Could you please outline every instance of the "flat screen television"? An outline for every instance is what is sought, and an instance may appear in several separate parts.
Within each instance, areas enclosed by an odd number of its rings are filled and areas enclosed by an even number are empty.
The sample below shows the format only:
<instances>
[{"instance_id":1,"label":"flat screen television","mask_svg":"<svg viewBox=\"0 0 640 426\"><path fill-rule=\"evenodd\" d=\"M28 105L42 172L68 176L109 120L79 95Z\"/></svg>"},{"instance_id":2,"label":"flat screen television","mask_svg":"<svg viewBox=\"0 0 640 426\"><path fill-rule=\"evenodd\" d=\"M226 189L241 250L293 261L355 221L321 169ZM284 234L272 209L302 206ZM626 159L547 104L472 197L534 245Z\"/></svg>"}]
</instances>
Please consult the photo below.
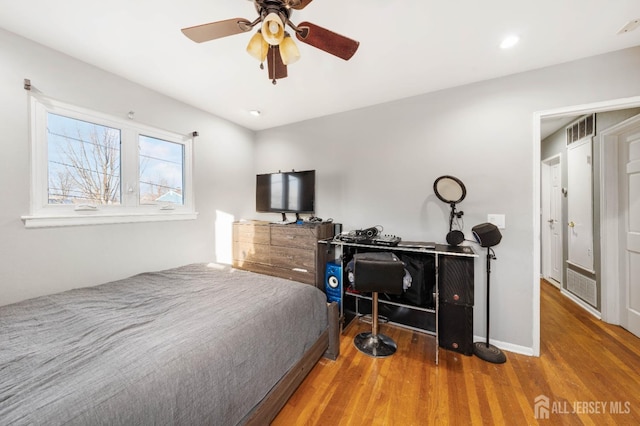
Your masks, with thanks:
<instances>
[{"instance_id":1,"label":"flat screen television","mask_svg":"<svg viewBox=\"0 0 640 426\"><path fill-rule=\"evenodd\" d=\"M283 222L287 219L285 213L314 213L315 195L315 170L308 170L306 171L299 171L283 172L264 174L258 174L256 178L256 211L261 212L274 212L283 214Z\"/></svg>"}]
</instances>

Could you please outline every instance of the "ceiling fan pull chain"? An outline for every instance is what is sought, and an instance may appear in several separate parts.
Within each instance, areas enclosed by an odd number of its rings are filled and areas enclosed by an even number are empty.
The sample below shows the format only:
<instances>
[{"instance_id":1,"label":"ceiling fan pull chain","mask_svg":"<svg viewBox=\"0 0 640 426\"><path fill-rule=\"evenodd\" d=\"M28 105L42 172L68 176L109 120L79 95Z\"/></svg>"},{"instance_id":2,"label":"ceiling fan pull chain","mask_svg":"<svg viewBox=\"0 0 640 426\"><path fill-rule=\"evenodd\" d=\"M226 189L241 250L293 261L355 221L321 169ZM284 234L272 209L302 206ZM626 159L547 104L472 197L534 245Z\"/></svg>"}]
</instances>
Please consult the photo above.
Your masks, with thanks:
<instances>
[{"instance_id":1,"label":"ceiling fan pull chain","mask_svg":"<svg viewBox=\"0 0 640 426\"><path fill-rule=\"evenodd\" d=\"M276 56L275 56L277 52L274 50L276 49L271 46L269 48L269 54L272 55L272 59L271 64L273 73L273 77L272 84L275 85L277 84L276 77Z\"/></svg>"}]
</instances>

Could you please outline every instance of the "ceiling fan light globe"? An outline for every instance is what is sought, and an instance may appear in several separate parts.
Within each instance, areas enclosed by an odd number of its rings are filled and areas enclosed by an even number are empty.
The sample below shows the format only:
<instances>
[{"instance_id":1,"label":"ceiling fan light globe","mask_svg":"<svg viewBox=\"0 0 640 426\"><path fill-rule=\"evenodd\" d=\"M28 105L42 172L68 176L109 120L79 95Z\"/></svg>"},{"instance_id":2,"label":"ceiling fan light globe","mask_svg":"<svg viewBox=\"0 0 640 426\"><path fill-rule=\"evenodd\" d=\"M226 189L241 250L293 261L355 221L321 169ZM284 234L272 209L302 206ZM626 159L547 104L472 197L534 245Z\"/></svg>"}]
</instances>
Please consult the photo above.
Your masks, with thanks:
<instances>
[{"instance_id":1,"label":"ceiling fan light globe","mask_svg":"<svg viewBox=\"0 0 640 426\"><path fill-rule=\"evenodd\" d=\"M289 65L296 62L300 59L300 53L298 48L294 41L289 34L286 34L283 40L280 44L280 54L284 65Z\"/></svg>"},{"instance_id":2,"label":"ceiling fan light globe","mask_svg":"<svg viewBox=\"0 0 640 426\"><path fill-rule=\"evenodd\" d=\"M284 30L284 24L282 20L278 14L274 13L269 13L264 19L262 25L262 35L266 42L272 45L279 45L284 38L285 31Z\"/></svg>"},{"instance_id":3,"label":"ceiling fan light globe","mask_svg":"<svg viewBox=\"0 0 640 426\"><path fill-rule=\"evenodd\" d=\"M261 62L265 61L268 51L268 43L265 41L260 32L253 35L249 42L246 49L249 54Z\"/></svg>"}]
</instances>

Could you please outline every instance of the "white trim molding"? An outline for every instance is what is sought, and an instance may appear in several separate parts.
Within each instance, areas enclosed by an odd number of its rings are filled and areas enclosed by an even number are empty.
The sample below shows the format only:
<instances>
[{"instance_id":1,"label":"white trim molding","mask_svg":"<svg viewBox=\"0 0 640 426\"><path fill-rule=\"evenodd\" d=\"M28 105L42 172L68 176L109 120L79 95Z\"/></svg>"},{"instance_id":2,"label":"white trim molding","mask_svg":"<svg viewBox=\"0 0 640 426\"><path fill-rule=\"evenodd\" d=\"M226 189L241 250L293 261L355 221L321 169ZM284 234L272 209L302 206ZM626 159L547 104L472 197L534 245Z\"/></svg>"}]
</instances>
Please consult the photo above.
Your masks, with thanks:
<instances>
[{"instance_id":1,"label":"white trim molding","mask_svg":"<svg viewBox=\"0 0 640 426\"><path fill-rule=\"evenodd\" d=\"M36 216L21 216L26 228L40 228L59 227L89 225L117 224L130 223L168 221L187 220L193 220L197 219L198 213L184 213L174 212L164 213L162 214L157 213L151 214L105 214L77 215L71 216L67 215L49 216L42 215Z\"/></svg>"},{"instance_id":2,"label":"white trim molding","mask_svg":"<svg viewBox=\"0 0 640 426\"><path fill-rule=\"evenodd\" d=\"M601 260L601 282L607 285L602 284L601 304L603 321L621 326L623 321L622 310L624 305L621 299L620 278L620 248L621 244L619 230L619 182L618 178L619 166L619 151L618 136L632 126L636 126L640 119L635 116L607 129L600 134L601 177L600 182L600 194Z\"/></svg>"}]
</instances>

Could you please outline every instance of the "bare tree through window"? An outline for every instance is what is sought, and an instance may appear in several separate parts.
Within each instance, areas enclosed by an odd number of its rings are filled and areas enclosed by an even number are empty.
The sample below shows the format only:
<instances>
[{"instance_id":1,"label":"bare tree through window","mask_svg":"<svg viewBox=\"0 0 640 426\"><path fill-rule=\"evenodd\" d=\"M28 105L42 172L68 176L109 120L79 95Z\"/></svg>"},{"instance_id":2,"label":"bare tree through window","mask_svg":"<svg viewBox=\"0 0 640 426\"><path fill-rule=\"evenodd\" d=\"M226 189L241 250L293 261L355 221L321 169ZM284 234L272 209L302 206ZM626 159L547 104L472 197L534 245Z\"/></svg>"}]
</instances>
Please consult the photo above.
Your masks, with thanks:
<instances>
[{"instance_id":1,"label":"bare tree through window","mask_svg":"<svg viewBox=\"0 0 640 426\"><path fill-rule=\"evenodd\" d=\"M49 204L76 204L80 203L103 204L120 204L121 195L120 186L121 130L84 121L49 113L48 122Z\"/></svg>"}]
</instances>

